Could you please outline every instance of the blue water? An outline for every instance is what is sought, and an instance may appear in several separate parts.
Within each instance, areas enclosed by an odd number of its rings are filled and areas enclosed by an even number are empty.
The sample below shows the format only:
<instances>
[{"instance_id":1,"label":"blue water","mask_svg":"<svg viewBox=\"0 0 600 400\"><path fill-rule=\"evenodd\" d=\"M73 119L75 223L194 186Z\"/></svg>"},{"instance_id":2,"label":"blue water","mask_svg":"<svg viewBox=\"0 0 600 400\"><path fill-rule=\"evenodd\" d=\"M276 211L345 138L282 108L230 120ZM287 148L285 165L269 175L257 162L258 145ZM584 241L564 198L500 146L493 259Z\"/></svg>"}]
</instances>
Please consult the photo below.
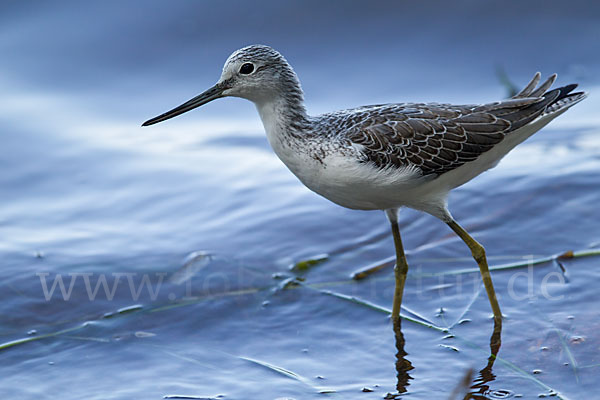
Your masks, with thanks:
<instances>
[{"instance_id":1,"label":"blue water","mask_svg":"<svg viewBox=\"0 0 600 400\"><path fill-rule=\"evenodd\" d=\"M396 343L385 309L390 309L393 285L391 268L360 282L349 279L354 271L393 256L393 245L383 213L345 210L306 190L271 152L252 104L239 99L224 99L173 120L142 130L140 123L187 100L216 82L228 53L249 43L268 43L282 52L297 70L305 90L309 112L316 113L369 103L404 101L480 102L507 97L496 71L501 67L517 86L525 84L535 71L559 74L559 84L578 82L591 96L516 149L495 168L452 193L449 205L455 217L486 247L491 265L519 262L573 250L590 250L600 246L598 202L600 155L599 80L600 7L586 1L517 3L461 1L450 4L383 2L156 2L9 2L0 5L0 124L0 233L0 344L0 394L7 398L159 399L175 395L231 399L379 399L397 390ZM447 398L469 368L475 369L471 391L487 398L533 398L558 392L564 399L589 398L599 391L598 287L600 258L592 256L497 271L492 274L506 319L498 358L487 375L491 323L489 306L468 251L443 223L408 209L401 213L402 233L410 264L403 313L415 319L403 321L406 357L412 366L404 389L414 398ZM290 270L291 264L325 254L329 258L304 272Z\"/></svg>"}]
</instances>

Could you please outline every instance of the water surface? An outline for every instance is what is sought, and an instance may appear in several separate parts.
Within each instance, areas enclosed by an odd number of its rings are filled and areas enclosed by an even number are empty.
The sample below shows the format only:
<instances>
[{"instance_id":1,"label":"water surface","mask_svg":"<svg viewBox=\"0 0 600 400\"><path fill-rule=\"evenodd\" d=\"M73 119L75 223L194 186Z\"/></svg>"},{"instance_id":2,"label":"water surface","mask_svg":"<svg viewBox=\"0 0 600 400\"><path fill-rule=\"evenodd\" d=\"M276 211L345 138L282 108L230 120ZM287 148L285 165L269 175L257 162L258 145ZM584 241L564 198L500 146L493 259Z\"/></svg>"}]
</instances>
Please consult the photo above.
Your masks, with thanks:
<instances>
[{"instance_id":1,"label":"water surface","mask_svg":"<svg viewBox=\"0 0 600 400\"><path fill-rule=\"evenodd\" d=\"M470 390L475 398L589 397L598 391L598 256L561 259L533 265L533 261L572 250L591 251L600 245L598 202L600 151L596 70L600 67L598 8L585 2L504 4L466 1L444 6L305 2L221 3L220 2L123 2L3 3L0 46L5 56L1 65L0 229L1 233L0 334L0 393L11 398L157 399L176 395L232 399L379 399L400 389L415 398L447 398L469 369L474 369ZM403 309L404 365L412 367L397 380L395 340L386 310L392 305L393 273L389 268L359 282L349 276L362 267L389 259L394 250L384 213L351 211L336 206L305 189L271 152L252 104L236 99L221 100L170 122L142 129L140 123L192 97L215 82L230 51L256 41L280 49L296 68L306 90L308 111L316 113L368 103L398 101L491 101L507 95L495 72L500 65L517 85L525 84L535 71L558 72L560 85L576 81L592 94L589 98L516 149L495 168L452 193L449 204L455 217L486 247L491 265L514 265L492 273L505 319L498 359L490 363L491 312L476 268L467 249L442 222L410 210L401 212L402 232L410 267ZM324 256L326 260L301 272L289 270L295 262Z\"/></svg>"}]
</instances>

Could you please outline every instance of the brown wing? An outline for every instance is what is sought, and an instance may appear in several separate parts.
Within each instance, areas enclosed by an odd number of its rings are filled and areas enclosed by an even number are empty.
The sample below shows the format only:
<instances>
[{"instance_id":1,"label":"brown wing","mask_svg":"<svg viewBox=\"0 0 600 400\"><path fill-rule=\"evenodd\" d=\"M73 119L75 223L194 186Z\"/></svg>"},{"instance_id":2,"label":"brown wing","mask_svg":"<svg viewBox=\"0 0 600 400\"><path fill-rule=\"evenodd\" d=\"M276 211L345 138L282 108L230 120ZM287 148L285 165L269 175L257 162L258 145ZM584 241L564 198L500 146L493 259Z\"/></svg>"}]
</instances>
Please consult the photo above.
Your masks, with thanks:
<instances>
[{"instance_id":1,"label":"brown wing","mask_svg":"<svg viewBox=\"0 0 600 400\"><path fill-rule=\"evenodd\" d=\"M557 76L552 76L536 89L540 76L538 72L528 86L511 99L482 105L416 104L396 104L381 106L363 111L365 116L347 131L347 138L353 143L361 145L365 162L371 162L381 168L412 166L418 167L424 175L434 174L439 175L474 160L500 142L509 133L529 123L542 114L547 107L567 95L575 87L571 85L546 92Z\"/></svg>"}]
</instances>

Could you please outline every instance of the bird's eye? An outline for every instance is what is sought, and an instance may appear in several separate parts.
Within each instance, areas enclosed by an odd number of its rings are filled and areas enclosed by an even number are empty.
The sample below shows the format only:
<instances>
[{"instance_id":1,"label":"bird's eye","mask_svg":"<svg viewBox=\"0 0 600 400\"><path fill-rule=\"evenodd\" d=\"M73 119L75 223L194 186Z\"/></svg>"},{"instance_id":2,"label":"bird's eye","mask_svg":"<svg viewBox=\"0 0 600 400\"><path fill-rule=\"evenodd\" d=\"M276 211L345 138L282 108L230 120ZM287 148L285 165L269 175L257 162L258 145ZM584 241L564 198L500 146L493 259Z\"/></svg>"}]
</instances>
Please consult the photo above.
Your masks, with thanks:
<instances>
[{"instance_id":1,"label":"bird's eye","mask_svg":"<svg viewBox=\"0 0 600 400\"><path fill-rule=\"evenodd\" d=\"M242 65L239 72L242 74L247 74L245 75L252 73L254 70L254 65L251 63L246 63Z\"/></svg>"}]
</instances>

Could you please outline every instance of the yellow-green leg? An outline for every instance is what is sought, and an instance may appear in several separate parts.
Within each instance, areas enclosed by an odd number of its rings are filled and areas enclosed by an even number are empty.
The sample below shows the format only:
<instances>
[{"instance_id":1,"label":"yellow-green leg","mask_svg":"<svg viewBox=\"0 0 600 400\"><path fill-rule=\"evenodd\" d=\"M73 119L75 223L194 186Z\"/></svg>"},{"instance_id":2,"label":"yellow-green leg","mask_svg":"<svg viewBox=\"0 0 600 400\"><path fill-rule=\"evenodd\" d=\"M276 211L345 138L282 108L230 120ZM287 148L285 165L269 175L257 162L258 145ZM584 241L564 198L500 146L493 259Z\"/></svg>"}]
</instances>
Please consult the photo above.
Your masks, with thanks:
<instances>
[{"instance_id":1,"label":"yellow-green leg","mask_svg":"<svg viewBox=\"0 0 600 400\"><path fill-rule=\"evenodd\" d=\"M396 264L394 269L395 275L395 286L392 313L392 320L394 327L399 326L400 316L400 312L403 294L404 285L406 280L408 270L408 266L404 252L397 219L397 210L388 210L386 213L391 223L391 227L395 246L396 258Z\"/></svg>"},{"instance_id":2,"label":"yellow-green leg","mask_svg":"<svg viewBox=\"0 0 600 400\"><path fill-rule=\"evenodd\" d=\"M454 232L466 243L479 267L487 294L494 316L495 322L499 330L501 327L502 315L496 296L486 258L484 247L474 239L455 221L453 220L447 223Z\"/></svg>"}]
</instances>

